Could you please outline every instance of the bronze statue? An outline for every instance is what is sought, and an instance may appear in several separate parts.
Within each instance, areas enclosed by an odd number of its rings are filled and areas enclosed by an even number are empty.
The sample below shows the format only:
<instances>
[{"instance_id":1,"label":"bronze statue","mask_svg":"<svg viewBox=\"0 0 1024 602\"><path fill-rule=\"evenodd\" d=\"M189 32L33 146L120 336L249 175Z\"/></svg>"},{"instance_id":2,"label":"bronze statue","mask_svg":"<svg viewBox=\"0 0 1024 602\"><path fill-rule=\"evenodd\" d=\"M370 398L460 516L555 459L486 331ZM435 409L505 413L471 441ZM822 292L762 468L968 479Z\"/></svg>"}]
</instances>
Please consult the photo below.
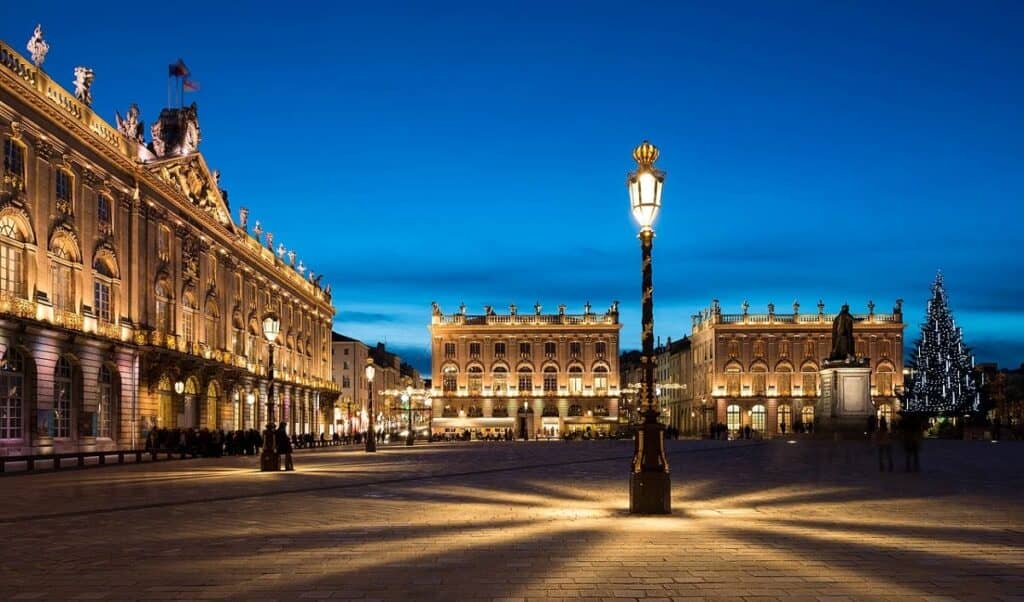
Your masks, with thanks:
<instances>
[{"instance_id":1,"label":"bronze statue","mask_svg":"<svg viewBox=\"0 0 1024 602\"><path fill-rule=\"evenodd\" d=\"M854 318L850 313L848 304L844 304L841 309L840 313L834 318L832 329L832 349L828 359L830 361L851 361L855 356L855 351L853 333Z\"/></svg>"}]
</instances>

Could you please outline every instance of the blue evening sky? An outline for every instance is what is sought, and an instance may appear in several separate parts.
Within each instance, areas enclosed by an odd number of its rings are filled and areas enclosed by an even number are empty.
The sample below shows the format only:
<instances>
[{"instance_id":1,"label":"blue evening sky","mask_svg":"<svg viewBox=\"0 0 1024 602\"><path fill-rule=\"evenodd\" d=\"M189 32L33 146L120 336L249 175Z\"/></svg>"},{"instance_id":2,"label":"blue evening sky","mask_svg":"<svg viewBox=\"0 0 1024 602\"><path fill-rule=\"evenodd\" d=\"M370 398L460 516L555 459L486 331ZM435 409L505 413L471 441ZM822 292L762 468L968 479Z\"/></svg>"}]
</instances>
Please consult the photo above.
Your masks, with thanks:
<instances>
[{"instance_id":1,"label":"blue evening sky","mask_svg":"<svg viewBox=\"0 0 1024 602\"><path fill-rule=\"evenodd\" d=\"M727 311L737 311L745 298L760 312L772 300L782 312L797 298L806 312L822 297L831 310L846 300L859 312L871 298L886 312L898 296L906 299L908 342L915 340L935 270L943 269L953 308L980 360L1015 366L1024 360L1024 321L1021 246L1024 241L1024 84L1024 4L1017 2L413 2L179 2L19 2L0 6L0 36L20 50L39 21L52 48L45 69L70 88L74 65L95 68L94 107L106 119L137 101L148 125L166 102L167 64L182 56L202 86L196 94L207 162L222 172L235 216L242 205L335 288L336 329L370 343L384 339L426 370L430 301L445 308L544 304L547 312L563 302L577 312L588 299L598 308L622 300L623 348L639 346L639 249L623 183L632 147L647 137L663 150L659 165L669 173L655 244L656 334L678 338L689 331L690 315L717 296Z\"/></svg>"}]
</instances>

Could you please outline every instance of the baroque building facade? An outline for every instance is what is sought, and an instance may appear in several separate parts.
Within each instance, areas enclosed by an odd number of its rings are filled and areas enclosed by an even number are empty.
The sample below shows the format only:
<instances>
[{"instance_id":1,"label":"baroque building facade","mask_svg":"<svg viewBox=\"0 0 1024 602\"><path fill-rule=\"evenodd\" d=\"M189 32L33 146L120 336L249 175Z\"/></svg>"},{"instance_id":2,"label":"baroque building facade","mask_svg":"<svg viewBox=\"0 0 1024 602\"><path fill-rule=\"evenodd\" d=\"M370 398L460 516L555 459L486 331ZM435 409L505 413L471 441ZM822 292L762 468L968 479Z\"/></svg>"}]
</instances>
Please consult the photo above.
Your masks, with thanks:
<instances>
[{"instance_id":1,"label":"baroque building facade","mask_svg":"<svg viewBox=\"0 0 1024 602\"><path fill-rule=\"evenodd\" d=\"M511 304L509 314L497 314L489 305L483 314L467 314L464 305L455 313L446 315L435 302L429 328L431 333L433 430L435 434L470 432L500 435L510 428L516 437L558 437L574 431L609 432L617 422L619 390L619 315L617 302L604 312L593 312L588 302L582 314L566 314L566 306L561 305L557 314L543 314L538 303L530 313L521 313Z\"/></svg>"},{"instance_id":2,"label":"baroque building facade","mask_svg":"<svg viewBox=\"0 0 1024 602\"><path fill-rule=\"evenodd\" d=\"M338 394L331 377L330 336L334 312L329 291L300 263L257 224L250 233L244 208L237 223L230 216L226 193L198 150L200 135L196 106L165 109L153 126L148 144L135 105L112 127L90 109L87 89L70 93L5 43L0 42L0 145L4 154L0 179L0 455L139 447L153 427L260 428L270 411L295 432L315 432L323 426L322 412ZM268 373L268 343L260 323L271 312L281 321L275 346L273 382Z\"/></svg>"},{"instance_id":3,"label":"baroque building facade","mask_svg":"<svg viewBox=\"0 0 1024 602\"><path fill-rule=\"evenodd\" d=\"M767 313L749 313L749 304L743 303L742 313L725 315L716 299L709 307L693 317L690 352L693 359L692 398L680 406L679 424L683 433L705 434L712 423L725 424L731 432L747 427L769 437L793 430L794 423L813 424L820 390L822 362L830 353L834 314L825 313L825 305L819 301L816 313L801 313L799 303L793 303L792 312L777 313L773 304L769 304ZM869 301L867 314L854 314L855 356L868 359L871 370L871 397L879 416L886 416L890 423L894 413L900 409L897 395L903 387L903 329L902 299L897 301L891 313L876 313L874 303Z\"/></svg>"}]
</instances>

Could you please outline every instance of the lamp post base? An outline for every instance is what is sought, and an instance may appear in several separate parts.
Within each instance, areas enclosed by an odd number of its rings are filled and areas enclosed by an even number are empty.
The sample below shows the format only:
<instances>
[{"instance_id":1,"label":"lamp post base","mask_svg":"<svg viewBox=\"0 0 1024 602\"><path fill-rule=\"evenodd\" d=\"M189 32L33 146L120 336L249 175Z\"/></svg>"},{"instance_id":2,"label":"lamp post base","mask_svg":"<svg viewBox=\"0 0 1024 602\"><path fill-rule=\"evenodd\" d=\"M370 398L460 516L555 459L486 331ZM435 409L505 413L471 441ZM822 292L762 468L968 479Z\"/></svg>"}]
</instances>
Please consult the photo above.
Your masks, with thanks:
<instances>
[{"instance_id":1,"label":"lamp post base","mask_svg":"<svg viewBox=\"0 0 1024 602\"><path fill-rule=\"evenodd\" d=\"M670 475L665 472L653 472L646 472L632 473L630 480L630 514L661 515L671 514L671 494Z\"/></svg>"},{"instance_id":2,"label":"lamp post base","mask_svg":"<svg viewBox=\"0 0 1024 602\"><path fill-rule=\"evenodd\" d=\"M657 421L658 412L651 407L645 413L645 421L636 432L634 456L631 467L630 488L630 513L646 515L671 514L671 488L670 475L664 445L664 426Z\"/></svg>"},{"instance_id":3,"label":"lamp post base","mask_svg":"<svg viewBox=\"0 0 1024 602\"><path fill-rule=\"evenodd\" d=\"M374 436L369 433L366 440L365 449L366 452L376 452L376 440Z\"/></svg>"}]
</instances>

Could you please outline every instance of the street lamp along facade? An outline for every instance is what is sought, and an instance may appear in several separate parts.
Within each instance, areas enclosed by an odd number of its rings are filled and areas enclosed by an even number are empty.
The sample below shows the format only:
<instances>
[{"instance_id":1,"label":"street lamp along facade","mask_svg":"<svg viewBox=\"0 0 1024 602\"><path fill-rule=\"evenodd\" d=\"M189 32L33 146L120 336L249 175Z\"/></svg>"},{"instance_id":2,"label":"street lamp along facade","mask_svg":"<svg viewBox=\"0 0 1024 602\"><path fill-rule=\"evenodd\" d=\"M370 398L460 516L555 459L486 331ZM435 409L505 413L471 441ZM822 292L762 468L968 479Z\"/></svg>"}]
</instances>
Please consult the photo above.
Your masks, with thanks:
<instances>
[{"instance_id":1,"label":"street lamp along facade","mask_svg":"<svg viewBox=\"0 0 1024 602\"><path fill-rule=\"evenodd\" d=\"M642 400L645 404L644 421L636 433L634 455L631 467L630 492L630 514L671 514L671 492L669 468L664 449L664 427L658 420L659 413L655 403L655 363L653 307L652 251L654 234L653 225L661 206L661 197L665 174L653 165L660 153L656 147L646 140L632 151L637 168L626 177L632 213L639 225L642 257L642 336L641 363L643 367Z\"/></svg>"},{"instance_id":2,"label":"street lamp along facade","mask_svg":"<svg viewBox=\"0 0 1024 602\"><path fill-rule=\"evenodd\" d=\"M368 388L368 425L365 446L365 452L376 452L375 411L373 405L373 382L376 370L372 358L367 358L367 362L364 370Z\"/></svg>"},{"instance_id":3,"label":"street lamp along facade","mask_svg":"<svg viewBox=\"0 0 1024 602\"><path fill-rule=\"evenodd\" d=\"M274 418L273 412L274 402L274 347L280 328L280 321L276 314L270 312L264 317L262 325L264 334L268 342L268 358L269 362L268 367L268 390L267 413L268 422L273 422Z\"/></svg>"}]
</instances>

